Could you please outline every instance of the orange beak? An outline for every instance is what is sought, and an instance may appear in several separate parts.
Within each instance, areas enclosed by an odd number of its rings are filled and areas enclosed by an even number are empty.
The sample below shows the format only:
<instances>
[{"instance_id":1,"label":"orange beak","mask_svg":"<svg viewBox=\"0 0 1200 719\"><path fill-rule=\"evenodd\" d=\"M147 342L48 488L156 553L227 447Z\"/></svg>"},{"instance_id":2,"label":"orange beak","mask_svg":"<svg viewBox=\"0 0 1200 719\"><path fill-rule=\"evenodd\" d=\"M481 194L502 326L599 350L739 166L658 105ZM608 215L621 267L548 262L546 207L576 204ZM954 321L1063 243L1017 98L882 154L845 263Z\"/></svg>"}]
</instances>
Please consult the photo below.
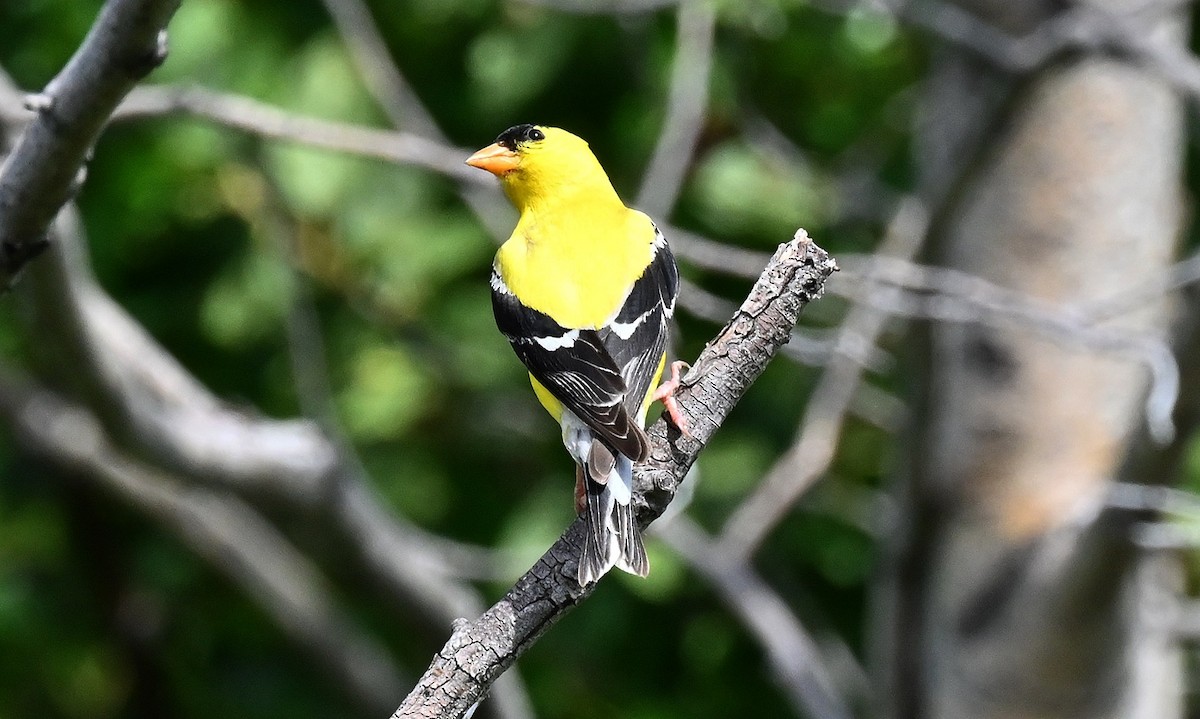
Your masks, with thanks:
<instances>
[{"instance_id":1,"label":"orange beak","mask_svg":"<svg viewBox=\"0 0 1200 719\"><path fill-rule=\"evenodd\" d=\"M517 168L518 164L518 157L515 152L504 147L497 142L476 152L466 160L466 164L488 171L497 176L501 176Z\"/></svg>"}]
</instances>

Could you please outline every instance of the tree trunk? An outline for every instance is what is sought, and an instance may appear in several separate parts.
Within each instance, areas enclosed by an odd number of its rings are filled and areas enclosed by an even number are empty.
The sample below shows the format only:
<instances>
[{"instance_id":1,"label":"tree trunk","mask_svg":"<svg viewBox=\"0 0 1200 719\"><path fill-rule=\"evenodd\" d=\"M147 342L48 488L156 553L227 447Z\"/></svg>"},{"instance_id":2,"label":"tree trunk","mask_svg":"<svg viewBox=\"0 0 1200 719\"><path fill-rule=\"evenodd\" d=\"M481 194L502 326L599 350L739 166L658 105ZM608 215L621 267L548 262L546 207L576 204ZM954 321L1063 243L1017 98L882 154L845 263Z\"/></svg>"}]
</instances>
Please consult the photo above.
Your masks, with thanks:
<instances>
[{"instance_id":1,"label":"tree trunk","mask_svg":"<svg viewBox=\"0 0 1200 719\"><path fill-rule=\"evenodd\" d=\"M1135 705L1148 700L1133 659L1147 651L1134 635L1140 621L1130 599L1139 562L1121 523L1101 520L1106 494L1140 425L1148 375L1144 365L1017 324L978 323L933 326L930 334L918 447L901 490L908 510L880 584L880 665L888 692L887 715L903 719L1088 718L1143 716ZM1008 77L948 48L936 59L918 144L925 196L942 210L936 231L942 263L1056 306L1105 300L1162 274L1172 259L1182 220L1183 107L1168 85L1131 61L1091 54L1065 56L1021 79ZM1046 3L977 1L967 9L1010 34L1029 31L1049 13ZM1114 319L1112 325L1140 332L1163 332L1169 319L1166 303L1154 303ZM1137 17L1158 40L1178 43L1183 36L1176 18Z\"/></svg>"}]
</instances>

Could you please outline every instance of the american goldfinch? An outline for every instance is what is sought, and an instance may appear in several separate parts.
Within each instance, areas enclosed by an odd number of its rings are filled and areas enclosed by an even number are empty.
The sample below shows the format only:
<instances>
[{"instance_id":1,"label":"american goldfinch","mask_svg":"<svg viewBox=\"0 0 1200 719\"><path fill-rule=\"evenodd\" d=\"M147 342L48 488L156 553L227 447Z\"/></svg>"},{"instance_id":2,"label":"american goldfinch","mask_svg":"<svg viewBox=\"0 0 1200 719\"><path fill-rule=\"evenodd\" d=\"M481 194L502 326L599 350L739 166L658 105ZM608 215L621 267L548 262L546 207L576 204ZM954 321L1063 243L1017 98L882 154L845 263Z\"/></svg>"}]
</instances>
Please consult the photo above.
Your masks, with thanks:
<instances>
[{"instance_id":1,"label":"american goldfinch","mask_svg":"<svg viewBox=\"0 0 1200 719\"><path fill-rule=\"evenodd\" d=\"M514 231L496 255L490 280L496 323L530 373L533 389L543 406L561 425L563 443L577 464L576 508L585 515L587 531L577 573L580 586L596 580L614 566L643 577L649 570L645 547L631 507L633 463L647 459L650 447L644 428L648 406L661 398L679 429L687 429L671 394L678 384L679 363L672 364L672 381L655 390L664 368L667 336L679 286L676 262L662 234L644 213L625 207L586 142L563 129L525 124L501 132L495 143L471 155L466 164L494 173L521 215Z\"/></svg>"}]
</instances>

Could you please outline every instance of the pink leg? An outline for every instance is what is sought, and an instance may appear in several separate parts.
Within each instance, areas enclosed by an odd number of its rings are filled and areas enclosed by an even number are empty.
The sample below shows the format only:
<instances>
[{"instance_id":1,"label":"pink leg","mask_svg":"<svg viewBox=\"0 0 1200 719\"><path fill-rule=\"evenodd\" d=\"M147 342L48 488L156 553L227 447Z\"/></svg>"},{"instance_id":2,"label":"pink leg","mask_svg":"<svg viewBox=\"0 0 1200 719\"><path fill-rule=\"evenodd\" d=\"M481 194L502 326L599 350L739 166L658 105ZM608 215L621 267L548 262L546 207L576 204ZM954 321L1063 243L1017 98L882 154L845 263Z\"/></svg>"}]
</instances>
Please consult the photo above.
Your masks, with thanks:
<instances>
[{"instance_id":1,"label":"pink leg","mask_svg":"<svg viewBox=\"0 0 1200 719\"><path fill-rule=\"evenodd\" d=\"M652 396L652 400L661 400L672 421L685 437L691 438L687 422L678 405L674 396L681 383L680 378L681 368L689 368L688 363L681 361L675 361L670 364L670 379L658 387Z\"/></svg>"},{"instance_id":2,"label":"pink leg","mask_svg":"<svg viewBox=\"0 0 1200 719\"><path fill-rule=\"evenodd\" d=\"M577 514L582 513L584 509L586 501L586 489L584 485L585 481L583 468L577 465L576 468L576 482L574 495L575 509Z\"/></svg>"}]
</instances>

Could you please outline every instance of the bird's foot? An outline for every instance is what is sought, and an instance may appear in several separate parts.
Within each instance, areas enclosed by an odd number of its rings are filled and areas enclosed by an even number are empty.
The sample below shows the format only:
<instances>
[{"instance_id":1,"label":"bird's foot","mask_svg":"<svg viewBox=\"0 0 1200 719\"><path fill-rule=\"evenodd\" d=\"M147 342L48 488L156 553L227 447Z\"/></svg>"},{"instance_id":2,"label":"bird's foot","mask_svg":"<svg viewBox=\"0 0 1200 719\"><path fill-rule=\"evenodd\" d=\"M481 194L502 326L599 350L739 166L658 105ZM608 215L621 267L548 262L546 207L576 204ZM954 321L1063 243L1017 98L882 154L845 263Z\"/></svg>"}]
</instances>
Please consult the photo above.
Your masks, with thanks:
<instances>
[{"instance_id":1,"label":"bird's foot","mask_svg":"<svg viewBox=\"0 0 1200 719\"><path fill-rule=\"evenodd\" d=\"M675 361L670 364L670 379L660 385L652 395L652 399L661 401L671 420L685 437L692 439L689 429L689 423L682 413L675 398L674 394L681 385L680 373L691 368L685 361Z\"/></svg>"}]
</instances>

